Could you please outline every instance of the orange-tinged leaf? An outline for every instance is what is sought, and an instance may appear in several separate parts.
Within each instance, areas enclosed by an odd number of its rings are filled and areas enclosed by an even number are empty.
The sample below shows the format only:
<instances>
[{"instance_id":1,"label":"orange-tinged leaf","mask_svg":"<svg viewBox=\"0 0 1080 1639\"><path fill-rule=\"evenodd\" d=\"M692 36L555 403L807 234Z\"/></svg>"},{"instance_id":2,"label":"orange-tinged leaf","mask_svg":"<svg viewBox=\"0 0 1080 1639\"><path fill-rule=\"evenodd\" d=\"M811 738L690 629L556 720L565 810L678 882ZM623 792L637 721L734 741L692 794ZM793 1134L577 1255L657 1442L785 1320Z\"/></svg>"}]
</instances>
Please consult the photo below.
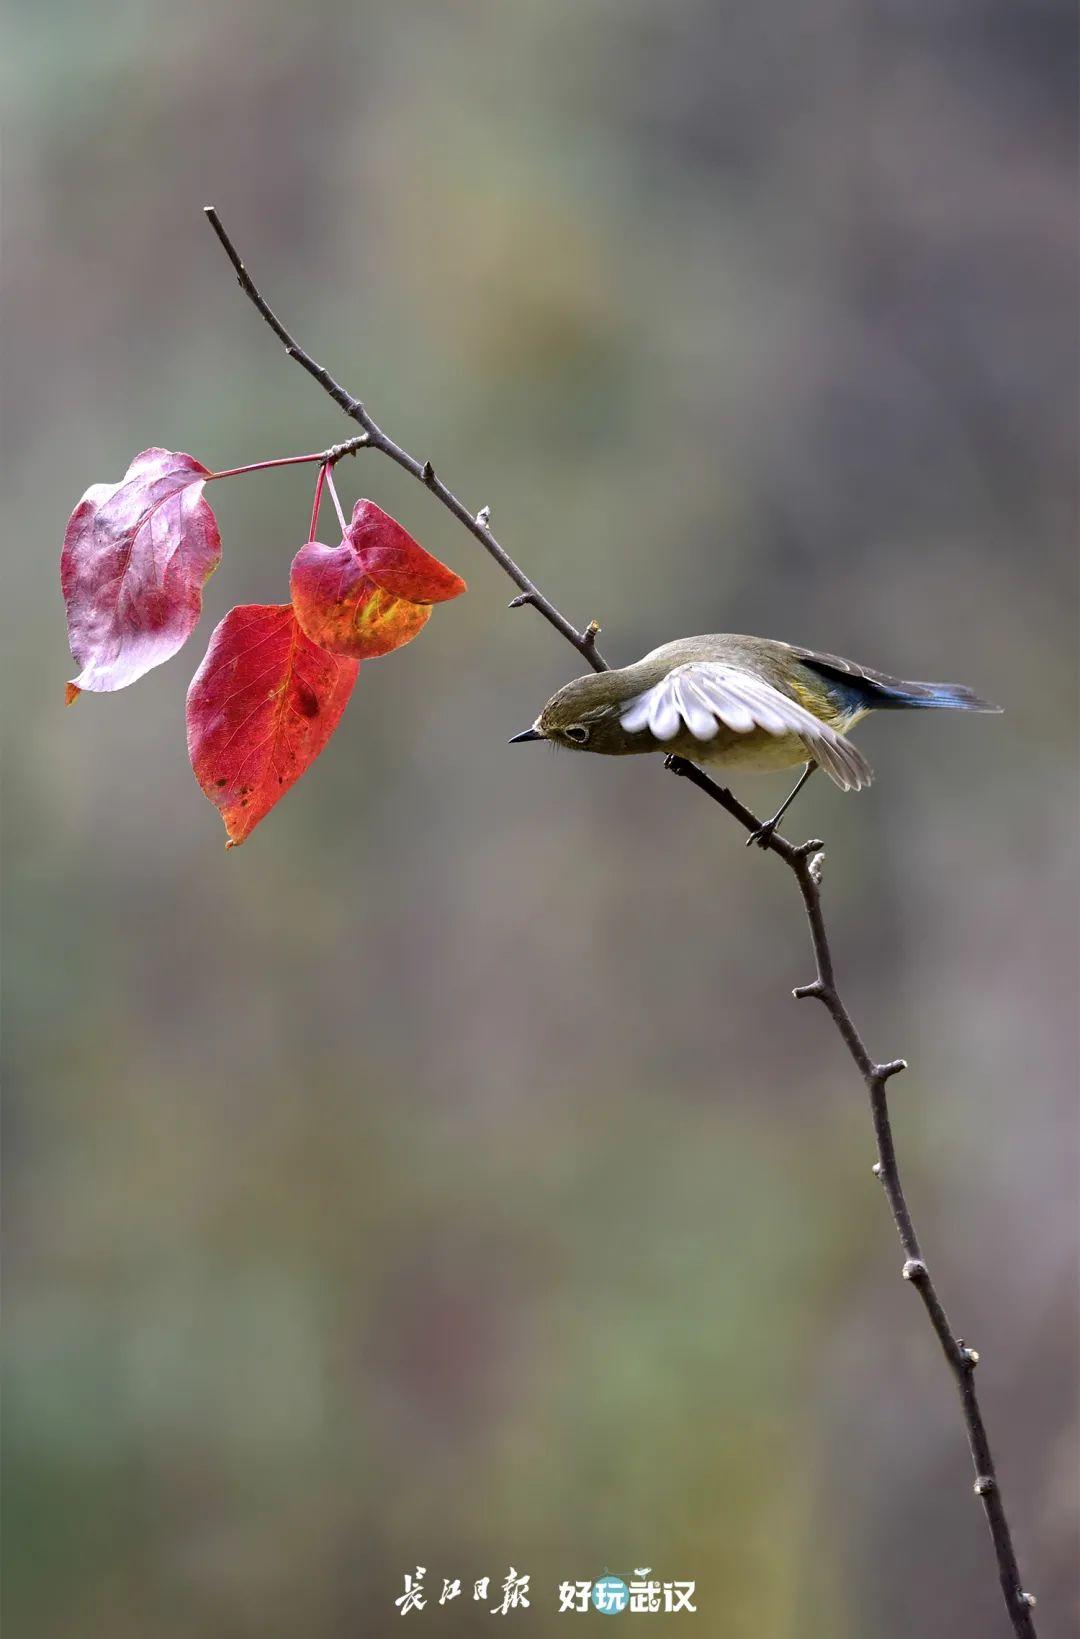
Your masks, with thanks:
<instances>
[{"instance_id":1,"label":"orange-tinged leaf","mask_svg":"<svg viewBox=\"0 0 1080 1639\"><path fill-rule=\"evenodd\" d=\"M189 455L153 447L136 456L120 483L92 485L72 514L66 530L61 560L61 584L67 610L70 648L82 671L68 687L68 704L76 697L71 691L111 692L130 684L175 654L193 630L201 612L203 585L220 560L221 545L215 517L202 492L209 471Z\"/></svg>"},{"instance_id":2,"label":"orange-tinged leaf","mask_svg":"<svg viewBox=\"0 0 1080 1639\"><path fill-rule=\"evenodd\" d=\"M421 547L395 520L371 501L358 500L344 539L336 549L311 540L298 551L292 565L290 585L294 610L304 632L314 642L335 653L361 659L384 655L412 640L428 620L432 604L458 596L467 589L463 580Z\"/></svg>"},{"instance_id":3,"label":"orange-tinged leaf","mask_svg":"<svg viewBox=\"0 0 1080 1639\"><path fill-rule=\"evenodd\" d=\"M308 542L297 552L291 568L290 585L293 607L300 625L311 640L334 653L364 658L383 656L414 638L429 618L432 607L397 598L381 589L363 570L352 546L346 541L334 549L317 542Z\"/></svg>"},{"instance_id":4,"label":"orange-tinged leaf","mask_svg":"<svg viewBox=\"0 0 1080 1639\"><path fill-rule=\"evenodd\" d=\"M193 769L203 791L220 811L232 846L242 843L291 785L305 773L333 735L352 691L359 669L359 661L334 655L312 643L299 627L291 605L233 607L214 631L205 657L189 688L187 700L188 750Z\"/></svg>"}]
</instances>

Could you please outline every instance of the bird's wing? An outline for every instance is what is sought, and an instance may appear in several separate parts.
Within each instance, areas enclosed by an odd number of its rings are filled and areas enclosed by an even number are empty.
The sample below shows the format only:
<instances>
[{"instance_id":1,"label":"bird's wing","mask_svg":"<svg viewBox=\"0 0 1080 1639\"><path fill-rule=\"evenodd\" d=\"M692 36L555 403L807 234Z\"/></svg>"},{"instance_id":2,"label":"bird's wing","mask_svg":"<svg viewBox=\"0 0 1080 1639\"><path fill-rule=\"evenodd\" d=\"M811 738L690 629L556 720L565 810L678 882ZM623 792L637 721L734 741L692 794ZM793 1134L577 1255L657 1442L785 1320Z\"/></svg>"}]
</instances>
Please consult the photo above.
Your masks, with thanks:
<instances>
[{"instance_id":1,"label":"bird's wing","mask_svg":"<svg viewBox=\"0 0 1080 1639\"><path fill-rule=\"evenodd\" d=\"M628 702L620 714L621 727L632 733L648 728L655 738L665 743L675 738L685 726L696 739L707 742L716 736L721 723L736 733L749 733L759 729L776 736L794 734L801 740L808 754L841 789L858 789L871 783L872 769L855 745L797 702L750 671L719 661L698 661L675 667L660 682Z\"/></svg>"}]
</instances>

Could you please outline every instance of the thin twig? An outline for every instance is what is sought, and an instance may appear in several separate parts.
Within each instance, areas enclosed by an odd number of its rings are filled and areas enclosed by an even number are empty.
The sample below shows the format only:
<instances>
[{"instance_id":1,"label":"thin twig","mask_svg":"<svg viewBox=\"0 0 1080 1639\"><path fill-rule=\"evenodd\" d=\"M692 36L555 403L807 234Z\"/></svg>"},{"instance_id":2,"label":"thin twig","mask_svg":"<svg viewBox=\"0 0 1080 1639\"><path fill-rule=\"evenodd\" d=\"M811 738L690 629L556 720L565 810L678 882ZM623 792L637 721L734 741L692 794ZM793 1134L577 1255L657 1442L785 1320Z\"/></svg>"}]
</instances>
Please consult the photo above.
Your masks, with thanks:
<instances>
[{"instance_id":1,"label":"thin twig","mask_svg":"<svg viewBox=\"0 0 1080 1639\"><path fill-rule=\"evenodd\" d=\"M1001 1589L1015 1634L1021 1639L1037 1639L1033 1616L1034 1596L1024 1590L973 1377L980 1355L952 1330L920 1246L903 1189L892 1134L887 1097L887 1081L907 1067L903 1059L878 1064L869 1053L839 993L822 909L821 880L825 851L816 838L797 847L775 833L764 842L793 872L804 904L817 971L814 981L795 990L795 997L814 997L822 1001L868 1089L878 1158L873 1170L884 1187L906 1260L900 1273L918 1292L958 1388L976 1478L974 1490L982 1500L996 1556ZM596 647L597 622L579 632L543 594L491 534L489 507L473 515L435 473L429 461L420 462L390 439L363 407L296 343L256 288L213 207L206 207L206 214L234 269L242 289L293 357L367 434L367 447L378 449L429 489L478 541L521 590L509 607L533 606L598 672L610 669ZM760 829L758 817L686 758L669 756L664 767L702 790L749 832Z\"/></svg>"},{"instance_id":2,"label":"thin twig","mask_svg":"<svg viewBox=\"0 0 1080 1639\"><path fill-rule=\"evenodd\" d=\"M361 426L368 435L368 447L379 450L428 488L480 543L538 611L598 671L609 669L592 642L588 641L539 590L495 538L485 520L470 511L437 475L429 461L419 462L385 434L359 400L353 397L299 346L257 290L212 205L204 210L236 273L239 285L283 344L287 354L298 362L319 384L341 409Z\"/></svg>"},{"instance_id":3,"label":"thin twig","mask_svg":"<svg viewBox=\"0 0 1080 1639\"><path fill-rule=\"evenodd\" d=\"M304 464L320 463L324 468L331 468L346 455L355 453L368 443L367 434L362 434L324 451L251 463L231 469L226 469L209 473L206 481L226 479L253 473Z\"/></svg>"}]
</instances>

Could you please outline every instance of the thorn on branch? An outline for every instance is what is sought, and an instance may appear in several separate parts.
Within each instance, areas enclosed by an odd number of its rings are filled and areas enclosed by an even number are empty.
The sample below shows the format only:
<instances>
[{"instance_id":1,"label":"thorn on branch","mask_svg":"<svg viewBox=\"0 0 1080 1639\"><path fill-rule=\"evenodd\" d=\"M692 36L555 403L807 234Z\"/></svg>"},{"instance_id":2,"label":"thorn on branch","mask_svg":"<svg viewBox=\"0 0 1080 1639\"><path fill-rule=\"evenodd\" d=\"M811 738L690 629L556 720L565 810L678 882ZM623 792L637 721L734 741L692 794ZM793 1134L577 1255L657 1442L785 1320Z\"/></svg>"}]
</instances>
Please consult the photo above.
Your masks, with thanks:
<instances>
[{"instance_id":1,"label":"thorn on branch","mask_svg":"<svg viewBox=\"0 0 1080 1639\"><path fill-rule=\"evenodd\" d=\"M431 487L435 480L435 472L430 460L425 460L422 467L420 476L423 483L429 487Z\"/></svg>"},{"instance_id":2,"label":"thorn on branch","mask_svg":"<svg viewBox=\"0 0 1080 1639\"><path fill-rule=\"evenodd\" d=\"M536 601L533 592L523 592L510 601L508 608L513 609L532 604Z\"/></svg>"},{"instance_id":3,"label":"thorn on branch","mask_svg":"<svg viewBox=\"0 0 1080 1639\"><path fill-rule=\"evenodd\" d=\"M826 993L825 988L820 979L816 979L807 985L795 987L792 992L795 999L816 998L823 999Z\"/></svg>"},{"instance_id":4,"label":"thorn on branch","mask_svg":"<svg viewBox=\"0 0 1080 1639\"><path fill-rule=\"evenodd\" d=\"M875 1065L873 1071L873 1079L880 1083L884 1083L897 1074L909 1068L907 1061L901 1058L883 1064Z\"/></svg>"},{"instance_id":5,"label":"thorn on branch","mask_svg":"<svg viewBox=\"0 0 1080 1639\"><path fill-rule=\"evenodd\" d=\"M903 1279L917 1286L921 1285L926 1279L928 1275L928 1270L924 1260L916 1258L911 1258L904 1263L901 1273Z\"/></svg>"}]
</instances>

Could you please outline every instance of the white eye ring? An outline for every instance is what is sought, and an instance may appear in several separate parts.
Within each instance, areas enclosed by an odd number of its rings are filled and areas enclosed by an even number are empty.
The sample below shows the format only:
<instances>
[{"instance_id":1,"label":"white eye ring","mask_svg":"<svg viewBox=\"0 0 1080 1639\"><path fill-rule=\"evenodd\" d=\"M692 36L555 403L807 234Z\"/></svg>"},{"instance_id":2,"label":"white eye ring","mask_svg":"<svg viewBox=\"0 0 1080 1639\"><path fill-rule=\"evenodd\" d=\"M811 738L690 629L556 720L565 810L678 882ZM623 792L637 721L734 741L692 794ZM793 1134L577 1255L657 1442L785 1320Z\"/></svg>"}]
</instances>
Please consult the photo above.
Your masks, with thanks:
<instances>
[{"instance_id":1,"label":"white eye ring","mask_svg":"<svg viewBox=\"0 0 1080 1639\"><path fill-rule=\"evenodd\" d=\"M590 731L588 727L580 724L564 727L563 734L565 738L576 744L583 745L587 743Z\"/></svg>"}]
</instances>

